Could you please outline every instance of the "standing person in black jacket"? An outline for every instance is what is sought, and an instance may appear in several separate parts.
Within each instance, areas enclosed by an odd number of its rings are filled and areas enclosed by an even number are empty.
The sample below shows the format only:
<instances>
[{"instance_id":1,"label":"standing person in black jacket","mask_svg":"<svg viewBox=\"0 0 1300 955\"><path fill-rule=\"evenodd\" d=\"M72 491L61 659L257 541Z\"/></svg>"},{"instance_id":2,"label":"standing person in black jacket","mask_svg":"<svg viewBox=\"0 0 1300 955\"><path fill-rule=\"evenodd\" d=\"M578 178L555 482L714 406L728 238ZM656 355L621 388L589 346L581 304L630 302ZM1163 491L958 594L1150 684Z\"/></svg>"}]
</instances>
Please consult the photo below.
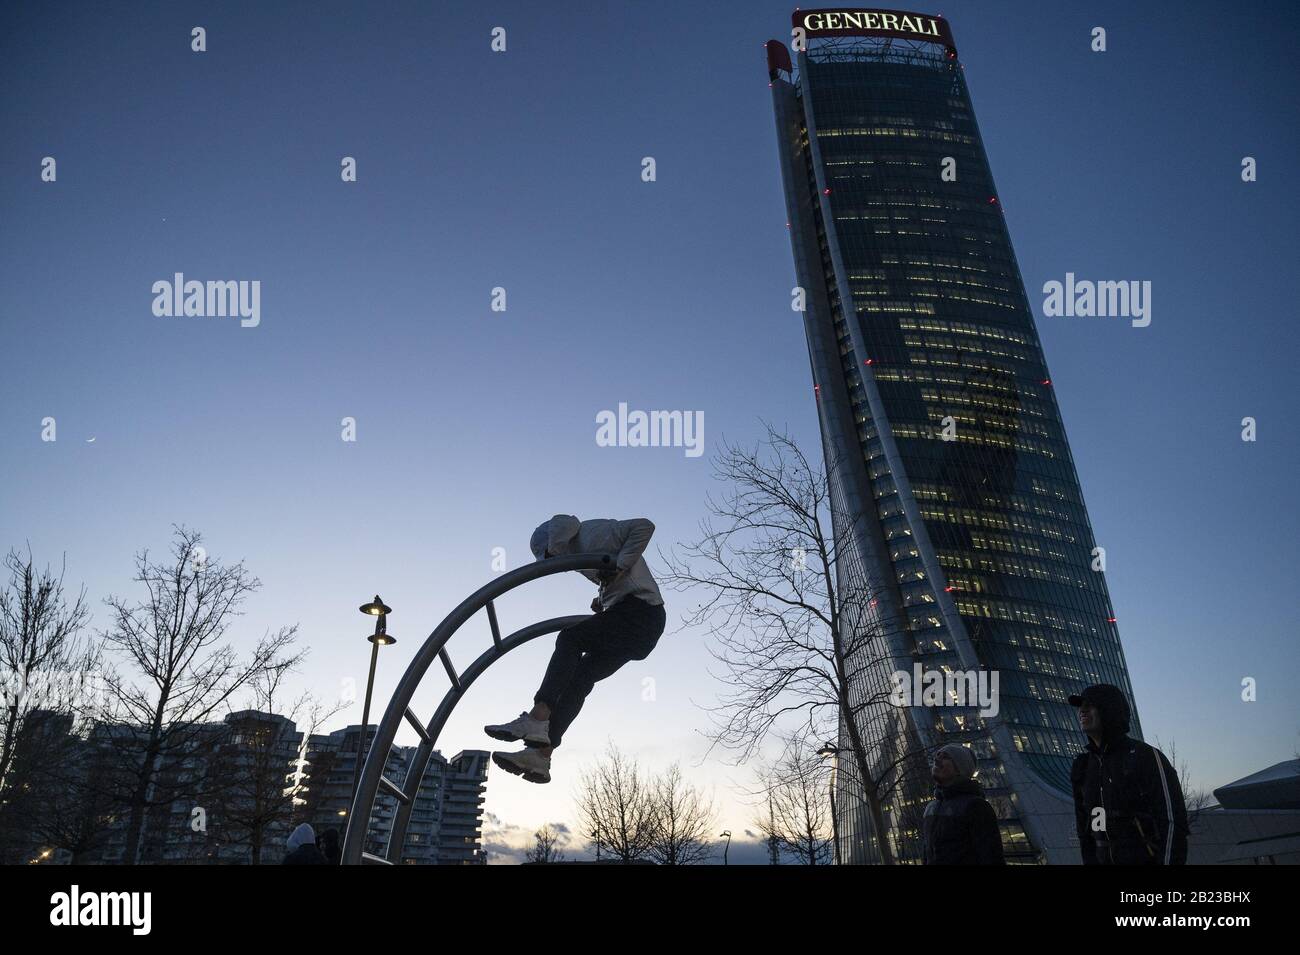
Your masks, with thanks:
<instances>
[{"instance_id":1,"label":"standing person in black jacket","mask_svg":"<svg viewBox=\"0 0 1300 955\"><path fill-rule=\"evenodd\" d=\"M1088 738L1087 750L1076 757L1071 771L1078 837L1084 865L1181 865L1186 863L1188 827L1184 802L1177 775L1161 751L1127 735L1130 727L1130 706L1119 687L1098 683L1069 698L1070 704L1078 708L1081 728Z\"/></svg>"},{"instance_id":2,"label":"standing person in black jacket","mask_svg":"<svg viewBox=\"0 0 1300 955\"><path fill-rule=\"evenodd\" d=\"M328 864L333 865L338 865L341 857L340 837L338 829L331 827L318 834L316 838L316 845Z\"/></svg>"},{"instance_id":3,"label":"standing person in black jacket","mask_svg":"<svg viewBox=\"0 0 1300 955\"><path fill-rule=\"evenodd\" d=\"M969 748L958 744L949 744L939 749L934 756L932 774L936 783L935 798L926 808L923 820L924 863L928 865L1003 865L1004 861L1000 831L996 814L982 794L978 782L973 778L976 768L975 756Z\"/></svg>"}]
</instances>

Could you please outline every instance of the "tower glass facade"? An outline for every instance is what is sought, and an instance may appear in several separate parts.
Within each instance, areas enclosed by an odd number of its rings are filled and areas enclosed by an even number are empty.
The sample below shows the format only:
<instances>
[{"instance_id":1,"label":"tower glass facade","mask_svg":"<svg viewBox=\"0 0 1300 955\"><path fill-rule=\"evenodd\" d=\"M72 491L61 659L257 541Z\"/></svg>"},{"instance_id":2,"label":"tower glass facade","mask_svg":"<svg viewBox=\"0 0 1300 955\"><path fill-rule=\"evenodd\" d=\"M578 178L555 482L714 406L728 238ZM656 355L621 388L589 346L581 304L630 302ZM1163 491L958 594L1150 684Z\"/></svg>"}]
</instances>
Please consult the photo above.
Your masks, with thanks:
<instances>
[{"instance_id":1,"label":"tower glass facade","mask_svg":"<svg viewBox=\"0 0 1300 955\"><path fill-rule=\"evenodd\" d=\"M919 858L919 813L928 797L926 756L934 747L959 740L976 750L980 781L1002 819L1005 850L1016 861L1073 861L1069 766L1082 741L1066 695L1091 682L1111 682L1132 695L1114 616L1051 381L951 34L939 18L895 13L893 22L937 23L933 38L873 34L810 37L794 64L783 44L768 43L768 59L796 271L806 295L805 319L836 520L841 595L866 594L853 626L878 629L887 654L874 651L857 671L862 708L849 715L871 755L884 811L876 816L864 806L864 787L840 756L836 810L842 860L878 861L880 818L895 859ZM874 706L892 671L919 663L925 671L997 673L999 712L986 718L971 706ZM878 22L885 11L847 11L860 15L796 12L794 26Z\"/></svg>"}]
</instances>

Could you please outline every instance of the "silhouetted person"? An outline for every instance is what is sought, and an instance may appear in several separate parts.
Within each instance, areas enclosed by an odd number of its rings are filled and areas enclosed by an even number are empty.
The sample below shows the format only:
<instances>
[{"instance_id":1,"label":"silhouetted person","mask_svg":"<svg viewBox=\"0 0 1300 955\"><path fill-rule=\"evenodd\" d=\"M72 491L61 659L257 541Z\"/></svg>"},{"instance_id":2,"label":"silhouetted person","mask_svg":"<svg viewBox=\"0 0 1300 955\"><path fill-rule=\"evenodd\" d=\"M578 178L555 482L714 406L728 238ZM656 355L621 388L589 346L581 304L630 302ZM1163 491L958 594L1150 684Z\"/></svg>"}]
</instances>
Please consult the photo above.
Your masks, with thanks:
<instances>
[{"instance_id":1,"label":"silhouetted person","mask_svg":"<svg viewBox=\"0 0 1300 955\"><path fill-rule=\"evenodd\" d=\"M925 865L1003 865L1004 861L1000 830L995 812L983 795L978 782L974 779L976 760L972 750L960 744L949 744L939 749L933 758L932 775L936 784L933 801L927 805L923 818L923 857Z\"/></svg>"},{"instance_id":2,"label":"silhouetted person","mask_svg":"<svg viewBox=\"0 0 1300 955\"><path fill-rule=\"evenodd\" d=\"M287 854L282 861L282 865L327 865L328 863L315 844L315 834L313 828L306 822L296 827L286 840Z\"/></svg>"},{"instance_id":3,"label":"silhouetted person","mask_svg":"<svg viewBox=\"0 0 1300 955\"><path fill-rule=\"evenodd\" d=\"M1087 750L1076 757L1071 772L1079 844L1084 865L1181 865L1186 863L1188 828L1184 801L1177 775L1159 749L1127 736L1130 726L1130 706L1119 687L1098 683L1067 699L1078 708L1080 727L1088 738Z\"/></svg>"},{"instance_id":4,"label":"silhouetted person","mask_svg":"<svg viewBox=\"0 0 1300 955\"><path fill-rule=\"evenodd\" d=\"M328 864L333 865L338 865L341 857L339 831L335 828L331 827L320 833L316 838L316 845Z\"/></svg>"},{"instance_id":5,"label":"silhouetted person","mask_svg":"<svg viewBox=\"0 0 1300 955\"><path fill-rule=\"evenodd\" d=\"M597 615L560 632L542 683L534 697L534 706L509 723L485 726L485 732L494 739L525 742L525 748L517 753L492 752L496 765L533 783L550 782L550 757L597 682L610 676L629 661L644 659L652 652L665 627L666 615L659 589L642 556L655 528L647 519L581 521L570 515L557 515L534 530L529 546L537 559L580 553L605 553L615 556L613 572L580 571L601 588L592 608Z\"/></svg>"}]
</instances>

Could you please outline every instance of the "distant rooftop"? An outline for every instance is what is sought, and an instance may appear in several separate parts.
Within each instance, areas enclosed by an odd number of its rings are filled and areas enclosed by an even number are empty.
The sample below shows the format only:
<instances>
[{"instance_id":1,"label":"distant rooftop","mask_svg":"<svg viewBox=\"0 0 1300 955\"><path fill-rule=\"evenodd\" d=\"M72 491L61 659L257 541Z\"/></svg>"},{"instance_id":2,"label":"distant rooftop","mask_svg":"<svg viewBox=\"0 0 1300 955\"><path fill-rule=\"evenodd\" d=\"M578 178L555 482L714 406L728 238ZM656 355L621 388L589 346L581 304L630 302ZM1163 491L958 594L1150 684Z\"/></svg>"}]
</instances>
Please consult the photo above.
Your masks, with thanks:
<instances>
[{"instance_id":1,"label":"distant rooftop","mask_svg":"<svg viewBox=\"0 0 1300 955\"><path fill-rule=\"evenodd\" d=\"M1291 759L1273 765L1263 770L1215 789L1213 794L1224 809L1281 809L1300 810L1300 759Z\"/></svg>"}]
</instances>

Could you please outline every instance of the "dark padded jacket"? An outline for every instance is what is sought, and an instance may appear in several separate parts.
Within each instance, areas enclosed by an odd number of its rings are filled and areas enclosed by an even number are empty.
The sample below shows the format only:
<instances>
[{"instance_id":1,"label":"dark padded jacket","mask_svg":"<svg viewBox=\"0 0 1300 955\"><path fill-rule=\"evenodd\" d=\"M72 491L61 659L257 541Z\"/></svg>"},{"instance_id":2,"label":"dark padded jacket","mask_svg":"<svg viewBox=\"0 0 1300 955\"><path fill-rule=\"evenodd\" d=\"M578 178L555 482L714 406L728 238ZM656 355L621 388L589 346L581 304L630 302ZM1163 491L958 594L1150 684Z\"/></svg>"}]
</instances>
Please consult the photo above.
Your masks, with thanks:
<instances>
[{"instance_id":1,"label":"dark padded jacket","mask_svg":"<svg viewBox=\"0 0 1300 955\"><path fill-rule=\"evenodd\" d=\"M964 780L947 787L940 787L935 790L935 798L926 808L923 820L924 863L928 865L1003 865L1004 861L1000 831L995 811L983 796L978 783L973 780Z\"/></svg>"},{"instance_id":2,"label":"dark padded jacket","mask_svg":"<svg viewBox=\"0 0 1300 955\"><path fill-rule=\"evenodd\" d=\"M326 865L330 864L314 843L305 843L287 854L282 861L281 865Z\"/></svg>"},{"instance_id":3,"label":"dark padded jacket","mask_svg":"<svg viewBox=\"0 0 1300 955\"><path fill-rule=\"evenodd\" d=\"M1176 773L1160 750L1128 736L1128 705L1122 698L1098 702L1104 734L1100 746L1090 740L1086 751L1076 758L1071 771L1078 837L1084 865L1181 865L1186 863L1188 827L1183 797Z\"/></svg>"}]
</instances>

